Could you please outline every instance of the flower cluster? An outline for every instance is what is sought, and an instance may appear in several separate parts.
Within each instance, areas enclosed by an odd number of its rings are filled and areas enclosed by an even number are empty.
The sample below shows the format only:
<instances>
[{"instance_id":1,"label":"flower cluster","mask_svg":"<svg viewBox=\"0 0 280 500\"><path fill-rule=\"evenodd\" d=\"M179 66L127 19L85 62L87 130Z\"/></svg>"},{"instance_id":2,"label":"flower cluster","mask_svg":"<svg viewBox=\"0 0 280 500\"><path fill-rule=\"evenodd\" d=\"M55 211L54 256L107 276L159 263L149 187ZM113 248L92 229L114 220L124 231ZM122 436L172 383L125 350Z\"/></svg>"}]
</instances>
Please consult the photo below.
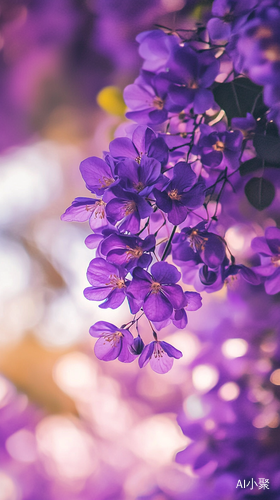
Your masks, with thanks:
<instances>
[{"instance_id":1,"label":"flower cluster","mask_svg":"<svg viewBox=\"0 0 280 500\"><path fill-rule=\"evenodd\" d=\"M269 175L253 177L244 185L244 176L271 166L271 158L280 143L277 130L273 125L262 100L262 88L243 76L244 71L258 84L268 84L278 71L275 57L277 16L271 16L274 9L280 17L280 9L272 2L264 8L254 1L247 3L215 0L207 28L198 26L188 30L170 30L166 28L143 32L137 38L143 63L140 75L124 89L124 100L129 109L126 116L135 122L126 128L126 136L114 138L103 158L91 157L81 162L80 170L87 188L94 197L76 199L63 215L62 220L82 222L88 220L93 233L86 238L86 245L95 251L95 256L89 265L87 275L90 285L84 292L87 299L101 301L100 308L117 308L126 300L133 316L130 322L119 327L103 321L91 326L90 334L98 338L95 349L97 357L104 360L118 359L123 362L131 362L139 355L139 366L143 368L149 361L153 370L161 374L169 371L175 358L181 357L182 353L157 337L159 331L172 322L176 328L186 328L188 310L197 310L201 305L200 291L215 292L239 277L251 285L259 285L265 280L266 291L270 294L279 292L278 271L275 267L279 259L279 230L274 228L267 230L266 238L255 238L252 248L261 253L261 266L257 267L247 258L237 262L226 240L226 233L235 220L242 221L242 214L237 208L237 197L251 209L260 211L276 203L274 186ZM265 39L265 54L270 63L266 79L256 77L258 64L264 64L263 59L253 58L255 43L261 45ZM140 325L149 325L153 340L145 346L139 331ZM274 150L269 152L268 143L274 144ZM197 291L185 289L184 283ZM249 37L252 44L246 49Z\"/></svg>"},{"instance_id":2,"label":"flower cluster","mask_svg":"<svg viewBox=\"0 0 280 500\"><path fill-rule=\"evenodd\" d=\"M279 30L280 26L280 13L279 2L274 0L262 1L252 0L248 2L215 0L213 3L212 12L213 17L209 20L207 26L211 40L216 43L226 44L226 50L232 59L234 67L239 73L247 74L252 81L264 87L264 100L267 105L272 108L270 115L280 127L280 113L279 76L280 44Z\"/></svg>"}]
</instances>

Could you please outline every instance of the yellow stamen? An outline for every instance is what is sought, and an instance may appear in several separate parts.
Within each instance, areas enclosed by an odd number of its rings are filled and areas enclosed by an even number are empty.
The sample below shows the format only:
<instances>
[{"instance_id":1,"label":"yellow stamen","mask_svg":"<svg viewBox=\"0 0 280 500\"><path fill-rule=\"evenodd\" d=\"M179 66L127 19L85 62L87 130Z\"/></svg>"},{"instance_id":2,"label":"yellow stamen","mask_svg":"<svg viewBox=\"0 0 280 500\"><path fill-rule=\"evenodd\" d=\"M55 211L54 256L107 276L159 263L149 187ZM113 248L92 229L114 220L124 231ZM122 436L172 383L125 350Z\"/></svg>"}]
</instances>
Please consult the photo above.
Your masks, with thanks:
<instances>
[{"instance_id":1,"label":"yellow stamen","mask_svg":"<svg viewBox=\"0 0 280 500\"><path fill-rule=\"evenodd\" d=\"M153 282L151 286L151 293L154 294L159 292L161 288L161 284L157 282Z\"/></svg>"},{"instance_id":2,"label":"yellow stamen","mask_svg":"<svg viewBox=\"0 0 280 500\"><path fill-rule=\"evenodd\" d=\"M176 189L174 189L168 192L168 196L173 200L175 200L179 201L181 198L183 196L178 194L178 190Z\"/></svg>"},{"instance_id":3,"label":"yellow stamen","mask_svg":"<svg viewBox=\"0 0 280 500\"><path fill-rule=\"evenodd\" d=\"M164 102L160 97L156 96L153 100L153 107L154 107L159 110L162 110L164 106Z\"/></svg>"},{"instance_id":4,"label":"yellow stamen","mask_svg":"<svg viewBox=\"0 0 280 500\"><path fill-rule=\"evenodd\" d=\"M218 140L213 146L213 149L217 151L224 151L225 147L225 144L223 142Z\"/></svg>"}]
</instances>

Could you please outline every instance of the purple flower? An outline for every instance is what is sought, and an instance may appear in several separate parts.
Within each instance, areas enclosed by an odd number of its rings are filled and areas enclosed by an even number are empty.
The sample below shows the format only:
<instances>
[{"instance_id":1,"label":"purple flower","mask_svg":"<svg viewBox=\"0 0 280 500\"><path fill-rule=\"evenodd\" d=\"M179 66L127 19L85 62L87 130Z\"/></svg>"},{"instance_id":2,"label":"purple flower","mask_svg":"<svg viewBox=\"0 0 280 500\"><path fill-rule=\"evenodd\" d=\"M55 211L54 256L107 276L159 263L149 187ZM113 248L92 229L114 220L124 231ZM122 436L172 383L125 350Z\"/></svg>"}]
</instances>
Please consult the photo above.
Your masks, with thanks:
<instances>
[{"instance_id":1,"label":"purple flower","mask_svg":"<svg viewBox=\"0 0 280 500\"><path fill-rule=\"evenodd\" d=\"M177 283L181 276L176 267L165 262L156 262L151 268L151 274L144 270L138 267L133 270L133 279L128 288L128 294L137 301L132 307L132 312L136 313L142 305L146 316L149 320L159 322L164 320L170 317L174 309L180 309L186 305L186 298L182 289ZM136 310L133 310L135 306Z\"/></svg>"},{"instance_id":2,"label":"purple flower","mask_svg":"<svg viewBox=\"0 0 280 500\"><path fill-rule=\"evenodd\" d=\"M199 293L195 292L184 292L187 302L184 308L178 309L173 311L172 315L167 320L160 322L152 322L157 330L160 330L166 326L171 322L177 327L175 328L184 329L188 323L188 319L186 311L195 311L202 306L202 299Z\"/></svg>"},{"instance_id":3,"label":"purple flower","mask_svg":"<svg viewBox=\"0 0 280 500\"><path fill-rule=\"evenodd\" d=\"M265 231L265 237L258 237L252 240L252 249L259 253L261 262L260 266L254 268L255 272L264 277L265 280L264 285L267 294L272 295L280 292L280 229L275 227L268 227Z\"/></svg>"},{"instance_id":4,"label":"purple flower","mask_svg":"<svg viewBox=\"0 0 280 500\"><path fill-rule=\"evenodd\" d=\"M119 220L121 222L118 227L120 231L128 231L132 233L138 233L140 226L140 220L149 217L153 210L150 204L142 197L140 195L123 190L120 186L116 186L111 190L115 196L108 203L106 207L106 211L108 219L114 226Z\"/></svg>"},{"instance_id":5,"label":"purple flower","mask_svg":"<svg viewBox=\"0 0 280 500\"><path fill-rule=\"evenodd\" d=\"M219 236L214 233L207 232L205 229L205 223L200 223L194 228L184 228L181 233L175 235L172 244L172 254L174 262L181 267L182 271L183 281L194 286L196 290L200 292L204 290L210 293L221 289L224 283L231 276L235 276L239 274L248 282L254 285L258 285L260 281L254 271L243 265L231 264L226 255L226 248L225 241Z\"/></svg>"},{"instance_id":6,"label":"purple flower","mask_svg":"<svg viewBox=\"0 0 280 500\"><path fill-rule=\"evenodd\" d=\"M137 34L136 40L139 44L139 52L140 56L144 59L143 68L149 71L154 71L163 70L171 54L172 48L180 43L180 38L176 35L167 34L160 30L144 31L138 35Z\"/></svg>"},{"instance_id":7,"label":"purple flower","mask_svg":"<svg viewBox=\"0 0 280 500\"><path fill-rule=\"evenodd\" d=\"M134 131L132 135L132 140L128 137L120 137L113 140L109 145L110 153L112 157L121 161L129 158L139 163L143 156L154 158L160 162L162 166L166 165L168 158L168 148L163 138L161 137L157 137L151 128L142 126L138 126Z\"/></svg>"},{"instance_id":8,"label":"purple flower","mask_svg":"<svg viewBox=\"0 0 280 500\"><path fill-rule=\"evenodd\" d=\"M247 113L245 118L243 117L236 117L232 118L231 122L231 126L233 130L240 130L242 133L244 137L249 138L254 130L256 129L256 125L257 125L255 118L249 113Z\"/></svg>"},{"instance_id":9,"label":"purple flower","mask_svg":"<svg viewBox=\"0 0 280 500\"><path fill-rule=\"evenodd\" d=\"M184 228L181 232L187 235L187 240L189 244L193 251L198 253L202 261L208 266L212 268L216 268L218 266L223 262L226 255L226 248L225 241L217 234L206 231L204 223L199 223L196 227L192 228Z\"/></svg>"},{"instance_id":10,"label":"purple flower","mask_svg":"<svg viewBox=\"0 0 280 500\"><path fill-rule=\"evenodd\" d=\"M210 51L205 50L201 53L197 53L188 45L176 46L173 51L170 66L170 73L178 85L172 85L170 88L170 97L175 104L179 105L183 109L192 104L194 113L197 114L203 113L214 105L214 98L212 92L207 88L211 86L219 72L219 62Z\"/></svg>"},{"instance_id":11,"label":"purple flower","mask_svg":"<svg viewBox=\"0 0 280 500\"><path fill-rule=\"evenodd\" d=\"M132 354L137 355L141 354L144 348L144 343L139 334L136 338L134 338L132 343L130 346L130 350Z\"/></svg>"},{"instance_id":12,"label":"purple flower","mask_svg":"<svg viewBox=\"0 0 280 500\"><path fill-rule=\"evenodd\" d=\"M246 23L240 35L237 45L237 52L238 56L236 66L239 71L247 73L249 77L256 83L260 85L273 84L278 81L280 73L279 66L280 36L279 37L280 14L279 3L276 8L272 5L260 5L260 10L255 18Z\"/></svg>"},{"instance_id":13,"label":"purple flower","mask_svg":"<svg viewBox=\"0 0 280 500\"><path fill-rule=\"evenodd\" d=\"M93 300L100 301L106 299L99 307L104 308L110 308L114 309L120 306L124 301L126 294L126 288L127 284L124 278L127 273L127 271L123 268L115 266L109 263L105 260L101 258L95 258L90 262L87 273L87 277L89 282L92 286L85 289L84 292L85 297L89 300Z\"/></svg>"},{"instance_id":14,"label":"purple flower","mask_svg":"<svg viewBox=\"0 0 280 500\"><path fill-rule=\"evenodd\" d=\"M226 281L229 276L234 276L238 274L247 282L253 285L258 285L262 282L261 281L260 277L256 274L254 270L242 264L237 265L236 264L232 265L229 265L231 266L225 265L222 269L222 276L224 281Z\"/></svg>"},{"instance_id":15,"label":"purple flower","mask_svg":"<svg viewBox=\"0 0 280 500\"><path fill-rule=\"evenodd\" d=\"M137 266L144 268L148 267L152 261L152 257L149 252L155 251L155 239L154 235L149 235L143 241L141 238L133 236L118 234L114 233L103 240L101 247L101 251L108 261L114 264L123 266L130 271Z\"/></svg>"},{"instance_id":16,"label":"purple flower","mask_svg":"<svg viewBox=\"0 0 280 500\"><path fill-rule=\"evenodd\" d=\"M154 193L156 200L157 206L162 210L168 214L168 219L172 224L177 225L181 223L186 219L189 209L195 209L202 205L205 198L204 193L204 184L202 181L196 182L197 178L190 165L184 162L179 162L174 166L173 173L173 177L166 187L164 191L159 191L158 189L154 189Z\"/></svg>"},{"instance_id":17,"label":"purple flower","mask_svg":"<svg viewBox=\"0 0 280 500\"><path fill-rule=\"evenodd\" d=\"M183 108L182 106L175 103L170 99L169 93L171 81L164 72L157 75L143 70L140 76L134 84L128 85L124 90L124 99L126 104L133 111L126 113L127 118L131 119L139 123L153 125L162 123L168 119L168 112L180 112Z\"/></svg>"},{"instance_id":18,"label":"purple flower","mask_svg":"<svg viewBox=\"0 0 280 500\"><path fill-rule=\"evenodd\" d=\"M102 229L108 225L108 223L105 208L106 204L103 200L99 199L95 199L83 197L78 197L73 201L71 206L66 209L65 213L61 216L61 220L68 221L72 221L83 222L89 220L90 227L93 231Z\"/></svg>"},{"instance_id":19,"label":"purple flower","mask_svg":"<svg viewBox=\"0 0 280 500\"><path fill-rule=\"evenodd\" d=\"M156 340L145 346L143 351L139 358L139 364L140 368L145 367L150 361L150 365L153 371L157 373L162 374L166 373L171 370L173 365L174 359L178 359L182 357L182 352L173 347L172 345L164 341L160 341Z\"/></svg>"},{"instance_id":20,"label":"purple flower","mask_svg":"<svg viewBox=\"0 0 280 500\"><path fill-rule=\"evenodd\" d=\"M94 193L98 195L103 195L106 189L115 183L114 164L110 162L110 158L107 156L108 163L105 161L97 157L90 157L82 161L80 165L80 170L83 178L86 184L87 189Z\"/></svg>"},{"instance_id":21,"label":"purple flower","mask_svg":"<svg viewBox=\"0 0 280 500\"><path fill-rule=\"evenodd\" d=\"M120 162L117 167L118 175L120 179L120 185L124 190L139 193L140 196L148 196L151 192L156 184L160 180L161 172L161 164L155 159L144 156L138 162L130 159L126 159Z\"/></svg>"},{"instance_id":22,"label":"purple flower","mask_svg":"<svg viewBox=\"0 0 280 500\"><path fill-rule=\"evenodd\" d=\"M100 321L91 326L89 331L91 336L99 338L95 344L94 351L97 358L104 361L110 361L118 358L119 361L127 363L131 362L137 357L131 353L130 347L133 342L133 335L126 329L119 328L112 324L104 321Z\"/></svg>"},{"instance_id":23,"label":"purple flower","mask_svg":"<svg viewBox=\"0 0 280 500\"><path fill-rule=\"evenodd\" d=\"M198 143L197 152L201 157L201 161L204 166L214 168L219 167L219 169L227 167L232 170L237 169L239 166L241 151L243 140L243 136L241 132L237 130L230 132L213 132L211 128L207 126L201 126L202 134Z\"/></svg>"},{"instance_id":24,"label":"purple flower","mask_svg":"<svg viewBox=\"0 0 280 500\"><path fill-rule=\"evenodd\" d=\"M214 0L212 8L212 13L214 17L209 20L207 26L211 40L221 40L225 41L229 40L231 34L235 34L242 25L246 23L247 16L257 3L257 0L249 0L245 3L241 0Z\"/></svg>"}]
</instances>

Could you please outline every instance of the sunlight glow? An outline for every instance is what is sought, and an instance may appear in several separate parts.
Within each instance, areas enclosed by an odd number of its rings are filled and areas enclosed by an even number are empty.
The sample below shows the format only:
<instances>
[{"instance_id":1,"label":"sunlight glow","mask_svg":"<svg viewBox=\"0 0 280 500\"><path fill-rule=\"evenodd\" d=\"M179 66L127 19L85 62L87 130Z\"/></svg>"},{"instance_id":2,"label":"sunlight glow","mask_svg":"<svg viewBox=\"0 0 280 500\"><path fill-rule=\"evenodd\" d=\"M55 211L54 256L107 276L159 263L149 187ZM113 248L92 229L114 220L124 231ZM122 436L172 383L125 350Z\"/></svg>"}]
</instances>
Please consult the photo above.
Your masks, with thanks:
<instances>
[{"instance_id":1,"label":"sunlight glow","mask_svg":"<svg viewBox=\"0 0 280 500\"><path fill-rule=\"evenodd\" d=\"M219 378L219 374L217 369L213 366L204 364L206 365L199 365L194 368L192 374L193 384L196 389L200 391L207 392L214 387L217 383Z\"/></svg>"},{"instance_id":2,"label":"sunlight glow","mask_svg":"<svg viewBox=\"0 0 280 500\"><path fill-rule=\"evenodd\" d=\"M235 338L233 339L229 339L225 341L222 345L222 351L225 357L231 359L244 356L246 353L248 349L248 343L243 339L239 338Z\"/></svg>"},{"instance_id":3,"label":"sunlight glow","mask_svg":"<svg viewBox=\"0 0 280 500\"><path fill-rule=\"evenodd\" d=\"M239 387L236 383L232 382L228 382L221 386L218 392L219 396L224 400L226 401L230 401L236 399L239 395L240 391Z\"/></svg>"}]
</instances>

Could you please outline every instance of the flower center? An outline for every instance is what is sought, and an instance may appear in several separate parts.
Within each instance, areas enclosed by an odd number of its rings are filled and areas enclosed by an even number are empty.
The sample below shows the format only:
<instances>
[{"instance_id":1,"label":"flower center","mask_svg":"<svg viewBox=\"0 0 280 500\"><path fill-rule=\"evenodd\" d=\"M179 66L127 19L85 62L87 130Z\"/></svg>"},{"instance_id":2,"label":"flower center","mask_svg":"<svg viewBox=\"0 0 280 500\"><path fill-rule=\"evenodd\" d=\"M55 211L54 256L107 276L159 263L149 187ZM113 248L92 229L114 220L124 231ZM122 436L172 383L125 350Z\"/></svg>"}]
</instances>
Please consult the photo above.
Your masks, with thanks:
<instances>
[{"instance_id":1,"label":"flower center","mask_svg":"<svg viewBox=\"0 0 280 500\"><path fill-rule=\"evenodd\" d=\"M280 49L279 45L275 44L273 45L271 45L264 53L265 57L270 61L272 62L276 62L280 61Z\"/></svg>"},{"instance_id":2,"label":"flower center","mask_svg":"<svg viewBox=\"0 0 280 500\"><path fill-rule=\"evenodd\" d=\"M161 288L161 284L157 282L153 282L151 285L151 293L154 294L159 293Z\"/></svg>"},{"instance_id":3,"label":"flower center","mask_svg":"<svg viewBox=\"0 0 280 500\"><path fill-rule=\"evenodd\" d=\"M144 187L145 187L143 183L139 181L137 184L133 184L134 189L138 192L142 191Z\"/></svg>"},{"instance_id":4,"label":"flower center","mask_svg":"<svg viewBox=\"0 0 280 500\"><path fill-rule=\"evenodd\" d=\"M111 344L113 344L113 347L116 347L120 341L120 340L123 336L123 333L119 331L115 331L117 332L111 333L103 332L102 336L105 342L109 342Z\"/></svg>"},{"instance_id":5,"label":"flower center","mask_svg":"<svg viewBox=\"0 0 280 500\"><path fill-rule=\"evenodd\" d=\"M217 151L224 151L225 147L225 144L223 142L218 140L213 146L213 149Z\"/></svg>"},{"instance_id":6,"label":"flower center","mask_svg":"<svg viewBox=\"0 0 280 500\"><path fill-rule=\"evenodd\" d=\"M193 89L197 89L198 87L198 83L196 81L192 81L189 86L189 88Z\"/></svg>"},{"instance_id":7,"label":"flower center","mask_svg":"<svg viewBox=\"0 0 280 500\"><path fill-rule=\"evenodd\" d=\"M137 246L134 249L129 247L126 248L128 248L127 252L126 252L129 258L139 258L141 257L143 253L143 249L141 247Z\"/></svg>"},{"instance_id":8,"label":"flower center","mask_svg":"<svg viewBox=\"0 0 280 500\"><path fill-rule=\"evenodd\" d=\"M176 189L174 189L168 192L168 196L173 200L177 200L178 201L180 200L182 195L180 195L178 194L178 190Z\"/></svg>"},{"instance_id":9,"label":"flower center","mask_svg":"<svg viewBox=\"0 0 280 500\"><path fill-rule=\"evenodd\" d=\"M125 282L123 278L119 278L117 275L113 274L114 275L110 275L109 278L110 279L109 283L106 283L106 285L111 287L114 289L121 289L126 287Z\"/></svg>"},{"instance_id":10,"label":"flower center","mask_svg":"<svg viewBox=\"0 0 280 500\"><path fill-rule=\"evenodd\" d=\"M205 245L208 240L208 238L201 235L199 233L197 229L194 229L189 236L188 239L190 246L193 250L195 252L199 251L203 251L205 249Z\"/></svg>"},{"instance_id":11,"label":"flower center","mask_svg":"<svg viewBox=\"0 0 280 500\"><path fill-rule=\"evenodd\" d=\"M271 257L271 262L275 267L279 267L280 265L280 255L275 255Z\"/></svg>"},{"instance_id":12,"label":"flower center","mask_svg":"<svg viewBox=\"0 0 280 500\"><path fill-rule=\"evenodd\" d=\"M235 285L238 279L238 275L231 275L227 277L224 282L226 286L227 285L230 288L234 289L234 285Z\"/></svg>"},{"instance_id":13,"label":"flower center","mask_svg":"<svg viewBox=\"0 0 280 500\"><path fill-rule=\"evenodd\" d=\"M103 176L100 180L99 178L99 182L101 186L101 188L106 188L110 186L114 181L114 179Z\"/></svg>"},{"instance_id":14,"label":"flower center","mask_svg":"<svg viewBox=\"0 0 280 500\"><path fill-rule=\"evenodd\" d=\"M130 201L125 203L125 210L124 215L127 216L135 212L136 210L136 203L134 201Z\"/></svg>"},{"instance_id":15,"label":"flower center","mask_svg":"<svg viewBox=\"0 0 280 500\"><path fill-rule=\"evenodd\" d=\"M139 165L141 161L141 159L144 153L142 152L140 152L139 156L136 157L135 160Z\"/></svg>"},{"instance_id":16,"label":"flower center","mask_svg":"<svg viewBox=\"0 0 280 500\"><path fill-rule=\"evenodd\" d=\"M160 343L156 343L154 348L154 352L153 353L154 357L159 359L164 356L164 351L160 345L158 344Z\"/></svg>"},{"instance_id":17,"label":"flower center","mask_svg":"<svg viewBox=\"0 0 280 500\"><path fill-rule=\"evenodd\" d=\"M99 201L92 205L87 205L86 208L87 211L92 211L93 213L94 218L98 218L101 219L105 218L105 209L106 203L101 200Z\"/></svg>"},{"instance_id":18,"label":"flower center","mask_svg":"<svg viewBox=\"0 0 280 500\"><path fill-rule=\"evenodd\" d=\"M164 106L164 102L163 99L162 99L158 96L156 96L153 100L153 107L154 107L159 110L162 110Z\"/></svg>"},{"instance_id":19,"label":"flower center","mask_svg":"<svg viewBox=\"0 0 280 500\"><path fill-rule=\"evenodd\" d=\"M269 38L272 37L273 34L271 29L269 27L265 26L259 26L256 31L254 35L254 38L257 39Z\"/></svg>"}]
</instances>

